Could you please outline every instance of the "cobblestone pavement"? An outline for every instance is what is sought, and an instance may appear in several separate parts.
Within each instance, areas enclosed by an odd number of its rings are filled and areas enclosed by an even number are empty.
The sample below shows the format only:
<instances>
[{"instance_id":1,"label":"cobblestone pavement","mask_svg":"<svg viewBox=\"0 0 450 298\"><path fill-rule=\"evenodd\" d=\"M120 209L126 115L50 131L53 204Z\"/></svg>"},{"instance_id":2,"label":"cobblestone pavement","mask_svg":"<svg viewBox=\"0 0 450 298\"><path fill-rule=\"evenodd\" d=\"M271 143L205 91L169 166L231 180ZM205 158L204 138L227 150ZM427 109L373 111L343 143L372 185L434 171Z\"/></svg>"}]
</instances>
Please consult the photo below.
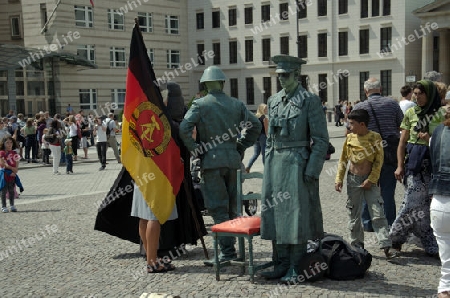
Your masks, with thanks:
<instances>
[{"instance_id":1,"label":"cobblestone pavement","mask_svg":"<svg viewBox=\"0 0 450 298\"><path fill-rule=\"evenodd\" d=\"M440 274L440 261L424 255L423 250L414 243L405 244L403 256L391 262L387 262L377 247L373 233L366 233L366 247L373 255L373 262L364 279L349 281L335 281L327 279L313 283L307 283L288 287L257 277L254 284L249 283L248 276L240 276L238 267L227 267L221 275L221 281L217 282L212 268L202 266L204 258L201 246L190 246L174 262L178 269L169 273L148 275L144 270L145 263L138 253L138 245L93 230L98 201L102 200L122 167L113 158L111 150L108 151L109 163L105 171L99 172L94 148L89 148L90 161L76 162L73 175L52 176L52 169L34 164L23 164L19 173L26 190L17 201L18 213L0 214L0 224L2 228L0 235L0 297L139 297L144 293L160 292L187 297L434 297ZM347 217L345 208L346 194L334 192L334 174L330 172L336 166L343 140L343 130L337 127L329 125L331 140L338 151L326 162L320 180L320 192L326 231L347 236ZM270 242L257 239L254 244L256 261L269 260L271 253ZM396 201L400 203L403 193L402 186L398 185ZM212 254L212 241L208 235L205 239L210 256ZM261 185L256 184L245 185L245 190L259 190ZM259 158L251 171L262 171L262 165ZM204 217L209 228L212 224L211 217ZM252 153L251 147L247 152L245 160L249 159Z\"/></svg>"}]
</instances>

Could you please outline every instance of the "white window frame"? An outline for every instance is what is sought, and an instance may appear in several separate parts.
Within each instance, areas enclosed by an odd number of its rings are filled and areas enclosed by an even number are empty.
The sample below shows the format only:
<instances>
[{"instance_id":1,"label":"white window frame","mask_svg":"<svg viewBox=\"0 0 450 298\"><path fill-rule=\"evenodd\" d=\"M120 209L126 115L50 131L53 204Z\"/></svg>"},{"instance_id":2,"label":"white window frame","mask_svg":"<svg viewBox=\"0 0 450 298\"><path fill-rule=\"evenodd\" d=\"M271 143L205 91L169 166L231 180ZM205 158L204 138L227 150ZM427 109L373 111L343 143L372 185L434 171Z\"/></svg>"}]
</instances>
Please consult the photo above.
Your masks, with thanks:
<instances>
[{"instance_id":1,"label":"white window frame","mask_svg":"<svg viewBox=\"0 0 450 298\"><path fill-rule=\"evenodd\" d=\"M111 89L111 104L114 103L115 103L118 109L124 109L125 97L126 93L126 89ZM123 101L122 99L123 97Z\"/></svg>"},{"instance_id":2,"label":"white window frame","mask_svg":"<svg viewBox=\"0 0 450 298\"><path fill-rule=\"evenodd\" d=\"M153 32L152 14L147 12L138 12L139 28L140 26L141 32L145 32L149 33ZM145 25L142 25L140 21L142 19L146 20L145 21Z\"/></svg>"},{"instance_id":3,"label":"white window frame","mask_svg":"<svg viewBox=\"0 0 450 298\"><path fill-rule=\"evenodd\" d=\"M11 39L18 39L22 38L21 21L21 20L20 16L11 16L10 19ZM16 29L14 23L18 24ZM14 32L17 31L19 32Z\"/></svg>"},{"instance_id":4,"label":"white window frame","mask_svg":"<svg viewBox=\"0 0 450 298\"><path fill-rule=\"evenodd\" d=\"M112 9L108 9L108 28L111 30L124 30L124 14L122 13L120 13L116 10Z\"/></svg>"},{"instance_id":5,"label":"white window frame","mask_svg":"<svg viewBox=\"0 0 450 298\"><path fill-rule=\"evenodd\" d=\"M166 33L171 34L179 34L179 18L178 16L174 16L166 15L165 18L165 29ZM172 21L177 23L172 26Z\"/></svg>"},{"instance_id":6,"label":"white window frame","mask_svg":"<svg viewBox=\"0 0 450 298\"><path fill-rule=\"evenodd\" d=\"M87 110L95 110L97 107L97 90L95 89L79 89L79 95L80 109ZM89 97L89 103L83 103L81 100L82 95L88 95Z\"/></svg>"},{"instance_id":7,"label":"white window frame","mask_svg":"<svg viewBox=\"0 0 450 298\"><path fill-rule=\"evenodd\" d=\"M171 69L174 68L179 68L180 66L180 51L178 50L167 50L167 68ZM175 57L178 56L178 61L173 61L172 57Z\"/></svg>"},{"instance_id":8,"label":"white window frame","mask_svg":"<svg viewBox=\"0 0 450 298\"><path fill-rule=\"evenodd\" d=\"M110 47L110 66L113 67L126 67L126 55L125 48L119 47ZM117 55L123 53L123 60L119 60Z\"/></svg>"},{"instance_id":9,"label":"white window frame","mask_svg":"<svg viewBox=\"0 0 450 298\"><path fill-rule=\"evenodd\" d=\"M80 56L84 57L87 60L93 63L95 63L95 46L91 45L78 45L77 51L77 55ZM83 51L84 55L80 55Z\"/></svg>"},{"instance_id":10,"label":"white window frame","mask_svg":"<svg viewBox=\"0 0 450 298\"><path fill-rule=\"evenodd\" d=\"M150 59L152 66L154 65L154 50L153 48L149 48L148 50L147 48L147 54Z\"/></svg>"},{"instance_id":11,"label":"white window frame","mask_svg":"<svg viewBox=\"0 0 450 298\"><path fill-rule=\"evenodd\" d=\"M93 19L93 12L92 7L86 6L80 6L76 5L74 6L75 18L75 24L77 27L81 27L92 28L94 20ZM84 18L82 19L77 19L77 16L76 12L78 11L82 11L84 14Z\"/></svg>"}]
</instances>

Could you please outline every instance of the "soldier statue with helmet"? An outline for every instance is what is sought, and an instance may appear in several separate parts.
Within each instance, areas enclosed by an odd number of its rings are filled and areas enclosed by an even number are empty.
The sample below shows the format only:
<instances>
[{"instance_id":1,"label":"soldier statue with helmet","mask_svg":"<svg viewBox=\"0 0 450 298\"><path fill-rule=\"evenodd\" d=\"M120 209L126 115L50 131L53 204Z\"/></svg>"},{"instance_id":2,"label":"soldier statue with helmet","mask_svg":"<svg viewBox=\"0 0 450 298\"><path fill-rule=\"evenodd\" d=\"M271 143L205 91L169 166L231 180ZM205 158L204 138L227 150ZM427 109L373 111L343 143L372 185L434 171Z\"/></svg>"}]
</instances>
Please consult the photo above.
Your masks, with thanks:
<instances>
[{"instance_id":1,"label":"soldier statue with helmet","mask_svg":"<svg viewBox=\"0 0 450 298\"><path fill-rule=\"evenodd\" d=\"M185 116L180 126L180 136L185 145L194 157L200 157L201 161L202 180L201 187L208 213L212 216L215 225L237 217L237 171L241 166L241 156L246 149L254 144L261 130L260 121L248 110L243 102L227 95L223 91L226 78L222 70L216 66L206 68L200 80L205 86L208 91L207 95L194 101ZM220 237L219 242L220 252L219 261L224 261L236 258L235 241L234 237ZM195 127L197 132L197 140L191 138ZM206 266L212 266L214 258L205 262ZM241 137L237 137L242 130Z\"/></svg>"}]
</instances>

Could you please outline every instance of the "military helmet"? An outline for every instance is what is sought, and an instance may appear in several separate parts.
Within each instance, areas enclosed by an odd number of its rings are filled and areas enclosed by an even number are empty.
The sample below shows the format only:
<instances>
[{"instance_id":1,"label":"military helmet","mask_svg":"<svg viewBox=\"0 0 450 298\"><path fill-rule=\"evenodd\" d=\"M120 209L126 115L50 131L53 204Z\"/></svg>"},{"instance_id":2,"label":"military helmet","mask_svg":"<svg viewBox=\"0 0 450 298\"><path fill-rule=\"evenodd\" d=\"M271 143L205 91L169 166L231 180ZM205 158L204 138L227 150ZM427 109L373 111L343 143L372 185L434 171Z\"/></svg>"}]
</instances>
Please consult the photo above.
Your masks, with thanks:
<instances>
[{"instance_id":1,"label":"military helmet","mask_svg":"<svg viewBox=\"0 0 450 298\"><path fill-rule=\"evenodd\" d=\"M225 81L226 79L226 77L222 70L219 67L215 66L209 66L209 67L205 69L202 76L200 80L200 83L212 81Z\"/></svg>"}]
</instances>

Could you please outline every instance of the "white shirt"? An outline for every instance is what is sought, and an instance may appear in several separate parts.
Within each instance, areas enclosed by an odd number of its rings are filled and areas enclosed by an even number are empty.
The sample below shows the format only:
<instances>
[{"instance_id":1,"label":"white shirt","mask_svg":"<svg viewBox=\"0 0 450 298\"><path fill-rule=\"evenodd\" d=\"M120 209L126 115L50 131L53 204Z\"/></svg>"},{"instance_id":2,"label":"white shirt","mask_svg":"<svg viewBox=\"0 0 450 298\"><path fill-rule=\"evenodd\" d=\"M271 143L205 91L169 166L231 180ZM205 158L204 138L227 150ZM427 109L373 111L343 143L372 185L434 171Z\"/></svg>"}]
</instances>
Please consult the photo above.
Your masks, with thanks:
<instances>
[{"instance_id":1,"label":"white shirt","mask_svg":"<svg viewBox=\"0 0 450 298\"><path fill-rule=\"evenodd\" d=\"M72 123L69 127L69 137L73 137L78 135L77 132L77 125L74 123Z\"/></svg>"},{"instance_id":2,"label":"white shirt","mask_svg":"<svg viewBox=\"0 0 450 298\"><path fill-rule=\"evenodd\" d=\"M110 118L106 119L105 118L106 124L109 127L110 131L110 136L115 136L115 132L116 126L115 121Z\"/></svg>"},{"instance_id":3,"label":"white shirt","mask_svg":"<svg viewBox=\"0 0 450 298\"><path fill-rule=\"evenodd\" d=\"M97 125L96 124L94 129L96 132L97 142L105 142L107 141L106 128L106 126L103 122L102 125L102 126ZM102 129L102 128L103 127L105 128L105 130Z\"/></svg>"},{"instance_id":4,"label":"white shirt","mask_svg":"<svg viewBox=\"0 0 450 298\"><path fill-rule=\"evenodd\" d=\"M408 109L412 107L416 106L416 103L413 102L409 100L401 100L399 103L399 105L404 115Z\"/></svg>"}]
</instances>

